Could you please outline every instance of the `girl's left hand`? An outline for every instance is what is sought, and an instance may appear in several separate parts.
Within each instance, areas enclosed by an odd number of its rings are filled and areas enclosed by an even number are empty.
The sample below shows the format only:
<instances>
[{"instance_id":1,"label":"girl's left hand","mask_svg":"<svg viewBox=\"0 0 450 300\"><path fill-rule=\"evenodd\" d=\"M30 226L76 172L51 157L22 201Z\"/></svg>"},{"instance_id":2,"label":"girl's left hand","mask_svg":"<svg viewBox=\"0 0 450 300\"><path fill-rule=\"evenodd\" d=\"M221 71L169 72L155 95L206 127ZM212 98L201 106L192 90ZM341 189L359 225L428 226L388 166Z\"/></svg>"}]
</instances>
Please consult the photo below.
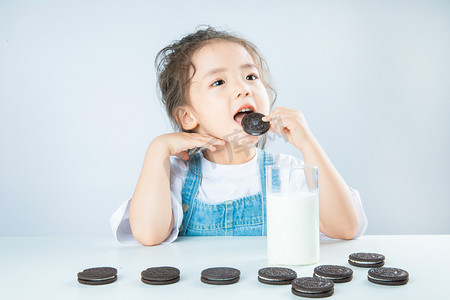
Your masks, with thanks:
<instances>
[{"instance_id":1,"label":"girl's left hand","mask_svg":"<svg viewBox=\"0 0 450 300\"><path fill-rule=\"evenodd\" d=\"M313 136L302 113L298 110L282 107L276 107L273 111L266 116L261 119L266 122L270 121L271 125L269 131L277 133L283 136L283 138L300 150L307 144L313 140Z\"/></svg>"}]
</instances>

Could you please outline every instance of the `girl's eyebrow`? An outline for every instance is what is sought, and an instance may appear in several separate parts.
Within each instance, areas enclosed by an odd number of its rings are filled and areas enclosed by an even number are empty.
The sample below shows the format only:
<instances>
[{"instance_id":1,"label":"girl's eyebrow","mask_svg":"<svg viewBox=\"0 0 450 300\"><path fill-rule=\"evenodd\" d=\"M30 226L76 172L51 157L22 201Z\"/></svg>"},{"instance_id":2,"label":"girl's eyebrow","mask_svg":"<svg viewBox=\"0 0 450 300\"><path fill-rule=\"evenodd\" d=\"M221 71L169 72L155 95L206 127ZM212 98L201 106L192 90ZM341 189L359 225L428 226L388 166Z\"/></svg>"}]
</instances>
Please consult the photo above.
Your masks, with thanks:
<instances>
[{"instance_id":1,"label":"girl's eyebrow","mask_svg":"<svg viewBox=\"0 0 450 300\"><path fill-rule=\"evenodd\" d=\"M226 68L215 68L217 69L213 69L207 72L203 78L204 79L214 74L229 70ZM248 64L241 65L240 69L254 68L257 69L255 65L250 63L246 63Z\"/></svg>"}]
</instances>

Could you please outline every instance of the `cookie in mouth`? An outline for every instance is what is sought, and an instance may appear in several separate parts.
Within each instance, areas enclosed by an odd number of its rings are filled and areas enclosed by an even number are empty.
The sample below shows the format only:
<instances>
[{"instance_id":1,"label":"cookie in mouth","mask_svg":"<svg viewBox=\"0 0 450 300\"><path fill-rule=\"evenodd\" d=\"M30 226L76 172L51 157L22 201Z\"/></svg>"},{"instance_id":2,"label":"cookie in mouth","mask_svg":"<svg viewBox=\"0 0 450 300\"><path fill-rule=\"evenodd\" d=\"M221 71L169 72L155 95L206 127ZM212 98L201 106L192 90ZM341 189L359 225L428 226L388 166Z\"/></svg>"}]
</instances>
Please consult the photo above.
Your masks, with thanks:
<instances>
[{"instance_id":1,"label":"cookie in mouth","mask_svg":"<svg viewBox=\"0 0 450 300\"><path fill-rule=\"evenodd\" d=\"M256 112L251 112L253 113L249 113L242 118L241 123L242 126L245 132L250 135L255 136L263 135L265 133L270 129L270 122L266 122L261 119L265 116L263 114Z\"/></svg>"}]
</instances>

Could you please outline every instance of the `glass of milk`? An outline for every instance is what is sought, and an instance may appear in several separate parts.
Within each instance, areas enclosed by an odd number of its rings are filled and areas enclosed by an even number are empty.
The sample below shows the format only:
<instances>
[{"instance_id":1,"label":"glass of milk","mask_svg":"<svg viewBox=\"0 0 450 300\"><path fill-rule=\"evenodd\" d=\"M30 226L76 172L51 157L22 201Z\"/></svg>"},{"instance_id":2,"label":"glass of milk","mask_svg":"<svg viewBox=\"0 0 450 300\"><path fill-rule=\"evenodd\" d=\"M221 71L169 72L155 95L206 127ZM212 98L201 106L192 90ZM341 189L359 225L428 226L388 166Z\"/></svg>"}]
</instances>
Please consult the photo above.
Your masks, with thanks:
<instances>
[{"instance_id":1,"label":"glass of milk","mask_svg":"<svg viewBox=\"0 0 450 300\"><path fill-rule=\"evenodd\" d=\"M267 224L267 250L268 260L270 264L288 265L306 265L313 264L319 261L319 214L318 191L318 167L314 165L301 165L297 167L285 166L266 166Z\"/></svg>"}]
</instances>

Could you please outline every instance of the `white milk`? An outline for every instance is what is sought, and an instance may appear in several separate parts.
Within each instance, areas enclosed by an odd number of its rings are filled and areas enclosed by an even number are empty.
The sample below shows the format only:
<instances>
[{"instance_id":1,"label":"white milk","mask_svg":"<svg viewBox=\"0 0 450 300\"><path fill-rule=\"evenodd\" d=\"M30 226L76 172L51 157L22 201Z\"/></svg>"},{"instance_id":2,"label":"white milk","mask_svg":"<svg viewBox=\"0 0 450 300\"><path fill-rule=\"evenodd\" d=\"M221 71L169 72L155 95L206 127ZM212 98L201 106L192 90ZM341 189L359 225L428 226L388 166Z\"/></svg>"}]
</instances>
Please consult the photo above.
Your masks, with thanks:
<instances>
[{"instance_id":1,"label":"white milk","mask_svg":"<svg viewBox=\"0 0 450 300\"><path fill-rule=\"evenodd\" d=\"M293 192L289 193L273 193L267 195L267 251L269 263L273 264L290 265L304 265L317 263L319 259L319 213L318 198L317 194L305 192Z\"/></svg>"}]
</instances>

